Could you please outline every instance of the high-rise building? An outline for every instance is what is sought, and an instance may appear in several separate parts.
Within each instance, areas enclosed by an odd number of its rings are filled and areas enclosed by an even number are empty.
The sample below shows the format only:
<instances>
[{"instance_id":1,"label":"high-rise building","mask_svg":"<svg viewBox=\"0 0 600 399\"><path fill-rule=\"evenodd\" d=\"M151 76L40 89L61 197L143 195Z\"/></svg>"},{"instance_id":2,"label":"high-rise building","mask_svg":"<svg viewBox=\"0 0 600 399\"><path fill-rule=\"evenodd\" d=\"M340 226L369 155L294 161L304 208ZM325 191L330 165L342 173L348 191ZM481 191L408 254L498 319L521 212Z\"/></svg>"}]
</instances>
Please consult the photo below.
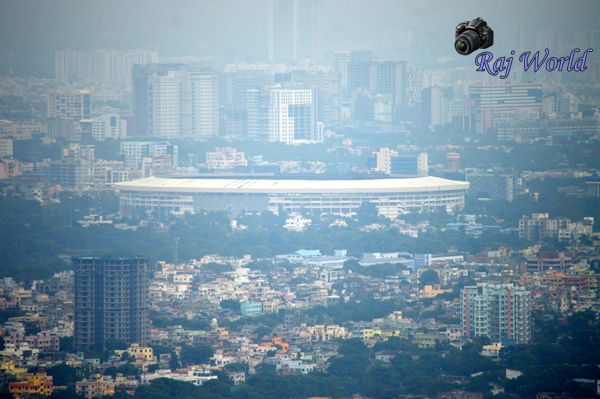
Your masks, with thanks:
<instances>
[{"instance_id":1,"label":"high-rise building","mask_svg":"<svg viewBox=\"0 0 600 399\"><path fill-rule=\"evenodd\" d=\"M291 81L295 84L312 90L314 95L315 111L315 116L317 120L329 125L333 125L339 122L340 96L338 77L334 70L328 68L316 67L314 68L296 69L290 72Z\"/></svg>"},{"instance_id":2,"label":"high-rise building","mask_svg":"<svg viewBox=\"0 0 600 399\"><path fill-rule=\"evenodd\" d=\"M95 147L92 145L83 145L75 143L71 143L68 147L63 149L63 155L61 159L56 161L52 161L50 168L50 180L51 184L57 184L67 188L79 190L92 183L94 173L95 155Z\"/></svg>"},{"instance_id":3,"label":"high-rise building","mask_svg":"<svg viewBox=\"0 0 600 399\"><path fill-rule=\"evenodd\" d=\"M389 148L383 147L373 154L375 159L375 170L390 175L394 175L398 177L423 177L428 175L428 156L427 152L406 152L408 151L400 152Z\"/></svg>"},{"instance_id":4,"label":"high-rise building","mask_svg":"<svg viewBox=\"0 0 600 399\"><path fill-rule=\"evenodd\" d=\"M119 116L118 114L112 113L99 116L93 119L91 126L92 137L96 140L102 141L108 139L123 139L127 137L127 121Z\"/></svg>"},{"instance_id":5,"label":"high-rise building","mask_svg":"<svg viewBox=\"0 0 600 399\"><path fill-rule=\"evenodd\" d=\"M421 108L422 119L424 123L431 127L443 126L451 122L451 116L449 110L449 104L447 92L443 87L436 86L426 88L422 91Z\"/></svg>"},{"instance_id":6,"label":"high-rise building","mask_svg":"<svg viewBox=\"0 0 600 399\"><path fill-rule=\"evenodd\" d=\"M314 104L313 99L313 92L309 89L290 89L277 87L270 90L269 103L268 140L271 142L282 142L287 144L303 140L314 141L318 140L316 125Z\"/></svg>"},{"instance_id":7,"label":"high-rise building","mask_svg":"<svg viewBox=\"0 0 600 399\"><path fill-rule=\"evenodd\" d=\"M466 180L470 183L469 196L478 197L483 197L498 201L505 201L512 202L514 198L514 178L512 174L492 173L470 173L466 175Z\"/></svg>"},{"instance_id":8,"label":"high-rise building","mask_svg":"<svg viewBox=\"0 0 600 399\"><path fill-rule=\"evenodd\" d=\"M294 29L296 52L296 60L300 61L304 59L314 59L319 57L320 45L319 36L320 0L296 0L294 12L295 14Z\"/></svg>"},{"instance_id":9,"label":"high-rise building","mask_svg":"<svg viewBox=\"0 0 600 399\"><path fill-rule=\"evenodd\" d=\"M372 59L372 55L371 51L347 51L343 50L339 51L334 51L334 68L339 80L341 88L347 87L349 83L348 68L350 63L360 64L361 63L370 63Z\"/></svg>"},{"instance_id":10,"label":"high-rise building","mask_svg":"<svg viewBox=\"0 0 600 399\"><path fill-rule=\"evenodd\" d=\"M146 259L136 258L125 259L121 258L105 258L77 257L73 259L75 274L75 286L74 339L75 347L79 350L103 351L108 345L137 343L143 345L148 342L149 336L148 263Z\"/></svg>"},{"instance_id":11,"label":"high-rise building","mask_svg":"<svg viewBox=\"0 0 600 399\"><path fill-rule=\"evenodd\" d=\"M529 292L523 287L516 286L512 284L498 284L480 283L475 286L465 286L461 292L461 327L464 337L468 338L481 337L487 337L495 342L518 344L524 344L529 342L531 338L531 297Z\"/></svg>"},{"instance_id":12,"label":"high-rise building","mask_svg":"<svg viewBox=\"0 0 600 399\"><path fill-rule=\"evenodd\" d=\"M293 63L306 58L314 58L319 56L319 0L270 0L269 5L269 60L274 63Z\"/></svg>"},{"instance_id":13,"label":"high-rise building","mask_svg":"<svg viewBox=\"0 0 600 399\"><path fill-rule=\"evenodd\" d=\"M531 241L542 241L547 238L555 238L559 240L568 240L572 238L577 238L581 236L591 236L593 232L594 217L585 217L582 222L571 222L569 218L560 217L550 218L549 213L533 213L531 217L523 216L519 221L519 238Z\"/></svg>"},{"instance_id":14,"label":"high-rise building","mask_svg":"<svg viewBox=\"0 0 600 399\"><path fill-rule=\"evenodd\" d=\"M85 165L81 160L70 158L67 158L55 161L50 164L50 183L62 186L63 188L82 189L88 180Z\"/></svg>"},{"instance_id":15,"label":"high-rise building","mask_svg":"<svg viewBox=\"0 0 600 399\"><path fill-rule=\"evenodd\" d=\"M428 156L427 152L420 152L416 153L401 153L391 158L391 174L400 177L425 177L428 173Z\"/></svg>"},{"instance_id":16,"label":"high-rise building","mask_svg":"<svg viewBox=\"0 0 600 399\"><path fill-rule=\"evenodd\" d=\"M55 52L54 56L55 64L55 79L62 82L87 82L117 84L130 86L133 65L140 64L151 64L158 63L158 53L153 51L136 50L124 51L105 49L90 51L64 50Z\"/></svg>"},{"instance_id":17,"label":"high-rise building","mask_svg":"<svg viewBox=\"0 0 600 399\"><path fill-rule=\"evenodd\" d=\"M12 158L13 154L13 140L10 138L0 138L0 158Z\"/></svg>"},{"instance_id":18,"label":"high-rise building","mask_svg":"<svg viewBox=\"0 0 600 399\"><path fill-rule=\"evenodd\" d=\"M154 95L154 88L150 83L152 78L157 75L165 74L170 70L177 70L182 68L182 65L176 64L158 64L154 65L137 65L132 68L133 109L135 124L134 133L138 135L147 136L152 135L151 130L153 126L151 118L153 113L152 104L152 99Z\"/></svg>"},{"instance_id":19,"label":"high-rise building","mask_svg":"<svg viewBox=\"0 0 600 399\"><path fill-rule=\"evenodd\" d=\"M141 169L143 159L147 157L162 157L166 156L170 157L173 167L177 168L179 159L178 154L178 146L170 143L167 141L122 141L120 144L120 155L124 157L125 166L130 169Z\"/></svg>"},{"instance_id":20,"label":"high-rise building","mask_svg":"<svg viewBox=\"0 0 600 399\"><path fill-rule=\"evenodd\" d=\"M396 62L388 61L382 61L374 63L375 75L374 89L377 94L386 94L391 95L394 104L406 104L408 100L408 83L407 66L405 62L400 61Z\"/></svg>"},{"instance_id":21,"label":"high-rise building","mask_svg":"<svg viewBox=\"0 0 600 399\"><path fill-rule=\"evenodd\" d=\"M587 188L587 195L591 197L593 197L600 198L600 175L596 174L595 174L591 176L590 176L585 179L585 183Z\"/></svg>"},{"instance_id":22,"label":"high-rise building","mask_svg":"<svg viewBox=\"0 0 600 399\"><path fill-rule=\"evenodd\" d=\"M191 69L179 64L153 64L151 65L136 65L133 69L133 104L135 120L135 133L145 136L151 136L163 138L179 138L183 137L198 138L210 137L218 134L219 115L218 110L218 78L212 71Z\"/></svg>"},{"instance_id":23,"label":"high-rise building","mask_svg":"<svg viewBox=\"0 0 600 399\"><path fill-rule=\"evenodd\" d=\"M150 112L148 116L148 127L147 134L151 136L163 138L178 138L186 135L186 131L184 122L186 118L190 118L190 114L184 114L182 98L183 96L185 73L181 70L170 70L163 74L156 74L149 77L149 91L148 100L150 104Z\"/></svg>"},{"instance_id":24,"label":"high-rise building","mask_svg":"<svg viewBox=\"0 0 600 399\"><path fill-rule=\"evenodd\" d=\"M447 171L450 172L457 172L459 171L460 159L460 154L455 152L452 152L447 154L446 158L447 162Z\"/></svg>"},{"instance_id":25,"label":"high-rise building","mask_svg":"<svg viewBox=\"0 0 600 399\"><path fill-rule=\"evenodd\" d=\"M56 91L49 94L47 100L47 117L50 118L74 120L77 121L90 119L91 117L92 108L91 93L85 90L70 91L64 90L66 91Z\"/></svg>"},{"instance_id":26,"label":"high-rise building","mask_svg":"<svg viewBox=\"0 0 600 399\"><path fill-rule=\"evenodd\" d=\"M239 65L233 64L226 67L224 72L219 75L219 93L220 119L219 123L220 135L232 138L256 138L265 137L268 99L268 93L263 89L273 84L273 77L269 70L252 69L248 64L246 69ZM257 112L260 112L264 128L257 128Z\"/></svg>"},{"instance_id":27,"label":"high-rise building","mask_svg":"<svg viewBox=\"0 0 600 399\"><path fill-rule=\"evenodd\" d=\"M246 92L246 101L247 123L246 121L247 137L258 140L266 140L267 136L268 126L269 94L267 90L255 89L248 89Z\"/></svg>"},{"instance_id":28,"label":"high-rise building","mask_svg":"<svg viewBox=\"0 0 600 399\"><path fill-rule=\"evenodd\" d=\"M475 114L475 130L479 133L485 133L496 128L498 123L509 120L520 119L536 119L540 116L543 106L542 96L543 92L541 84L524 84L517 83L513 84L491 85L474 85L469 88L469 98L474 106L473 110Z\"/></svg>"},{"instance_id":29,"label":"high-rise building","mask_svg":"<svg viewBox=\"0 0 600 399\"><path fill-rule=\"evenodd\" d=\"M189 80L191 95L190 101L191 109L191 137L196 138L206 138L218 135L219 131L219 112L218 89L218 78L216 74L206 70L193 70L189 72Z\"/></svg>"},{"instance_id":30,"label":"high-rise building","mask_svg":"<svg viewBox=\"0 0 600 399\"><path fill-rule=\"evenodd\" d=\"M405 104L409 106L413 106L421 103L421 96L423 88L423 69L414 65L406 64L406 87L404 96L404 100Z\"/></svg>"}]
</instances>

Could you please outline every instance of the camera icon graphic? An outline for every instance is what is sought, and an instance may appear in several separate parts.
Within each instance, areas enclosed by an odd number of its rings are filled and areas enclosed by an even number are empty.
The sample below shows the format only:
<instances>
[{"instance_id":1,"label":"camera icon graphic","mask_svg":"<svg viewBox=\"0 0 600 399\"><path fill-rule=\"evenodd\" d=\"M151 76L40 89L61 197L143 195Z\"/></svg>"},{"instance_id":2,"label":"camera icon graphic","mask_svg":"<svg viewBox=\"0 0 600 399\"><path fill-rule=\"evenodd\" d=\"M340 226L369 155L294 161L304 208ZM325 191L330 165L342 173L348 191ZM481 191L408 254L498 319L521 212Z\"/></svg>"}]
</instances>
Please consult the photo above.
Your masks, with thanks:
<instances>
[{"instance_id":1,"label":"camera icon graphic","mask_svg":"<svg viewBox=\"0 0 600 399\"><path fill-rule=\"evenodd\" d=\"M466 21L458 24L455 30L455 50L462 55L468 55L479 49L483 49L488 48L493 45L493 31L482 18L478 17L470 21Z\"/></svg>"}]
</instances>

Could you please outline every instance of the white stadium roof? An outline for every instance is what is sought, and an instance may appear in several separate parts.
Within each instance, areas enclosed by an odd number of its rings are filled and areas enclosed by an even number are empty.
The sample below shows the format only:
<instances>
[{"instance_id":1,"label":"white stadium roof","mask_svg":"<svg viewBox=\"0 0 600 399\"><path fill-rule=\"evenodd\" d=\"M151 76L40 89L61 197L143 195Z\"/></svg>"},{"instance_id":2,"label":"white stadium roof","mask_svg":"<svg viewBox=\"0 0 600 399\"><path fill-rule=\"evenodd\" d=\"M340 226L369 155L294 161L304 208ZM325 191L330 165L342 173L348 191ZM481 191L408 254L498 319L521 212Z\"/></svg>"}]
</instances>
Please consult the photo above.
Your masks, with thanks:
<instances>
[{"instance_id":1,"label":"white stadium roof","mask_svg":"<svg viewBox=\"0 0 600 399\"><path fill-rule=\"evenodd\" d=\"M423 192L457 190L465 190L469 187L469 183L428 176L429 177L407 178L340 180L323 180L267 179L244 179L232 178L226 179L149 177L131 181L113 184L116 189L126 191L156 192L193 193L242 193L246 194L309 193L325 194L330 193L388 193Z\"/></svg>"}]
</instances>

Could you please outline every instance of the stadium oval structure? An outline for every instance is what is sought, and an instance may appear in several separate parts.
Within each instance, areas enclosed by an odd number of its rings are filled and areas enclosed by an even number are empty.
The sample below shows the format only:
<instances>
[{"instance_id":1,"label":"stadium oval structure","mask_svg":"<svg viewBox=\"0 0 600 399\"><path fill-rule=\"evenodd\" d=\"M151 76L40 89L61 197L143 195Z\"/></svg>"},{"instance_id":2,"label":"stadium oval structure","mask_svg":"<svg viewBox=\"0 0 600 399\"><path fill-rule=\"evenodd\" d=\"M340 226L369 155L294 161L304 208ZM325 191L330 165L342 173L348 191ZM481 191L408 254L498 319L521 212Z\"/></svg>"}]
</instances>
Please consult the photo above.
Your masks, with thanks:
<instances>
[{"instance_id":1,"label":"stadium oval structure","mask_svg":"<svg viewBox=\"0 0 600 399\"><path fill-rule=\"evenodd\" d=\"M376 206L380 214L393 219L402 214L435 212L443 209L448 212L453 212L464 208L465 195L470 183L428 176L415 178L389 178L342 180L254 178L208 178L150 177L113 184L119 195L121 216L129 216L147 214L163 215L168 214L180 215L186 212L193 212L201 210L212 211L223 211L233 214L248 212L261 212L267 210L276 213L282 210L288 213L306 211L314 213L341 215L354 215L363 202L370 202Z\"/></svg>"}]
</instances>

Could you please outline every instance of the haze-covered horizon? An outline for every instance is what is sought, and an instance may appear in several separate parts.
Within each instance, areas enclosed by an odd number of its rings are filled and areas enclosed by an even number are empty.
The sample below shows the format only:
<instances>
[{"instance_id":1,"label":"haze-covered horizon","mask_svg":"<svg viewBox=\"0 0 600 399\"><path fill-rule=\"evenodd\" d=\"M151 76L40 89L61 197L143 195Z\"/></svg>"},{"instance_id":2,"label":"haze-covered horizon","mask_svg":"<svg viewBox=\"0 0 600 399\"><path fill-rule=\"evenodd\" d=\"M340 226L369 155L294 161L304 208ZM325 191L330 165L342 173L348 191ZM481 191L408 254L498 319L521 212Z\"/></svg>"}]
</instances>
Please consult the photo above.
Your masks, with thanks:
<instances>
[{"instance_id":1,"label":"haze-covered horizon","mask_svg":"<svg viewBox=\"0 0 600 399\"><path fill-rule=\"evenodd\" d=\"M102 48L158 50L163 59L182 57L208 58L213 57L226 62L242 61L246 62L267 61L268 37L268 4L267 0L181 1L167 2L154 0L118 2L114 0L94 1L57 0L52 2L37 0L5 0L0 3L0 71L5 74L52 76L53 51L67 49L89 50ZM573 3L537 0L521 2L515 0L477 4L463 0L452 2L437 0L426 3L388 0L365 1L322 0L320 16L320 53L322 59L329 60L334 49L372 49L379 58L405 60L419 64L442 60L453 54L452 33L457 22L477 16L484 17L496 32L496 51L508 51L518 46L535 47L537 31L558 30L568 32L598 30L597 17L600 13L600 1L583 0ZM455 63L471 64L471 60L453 58Z\"/></svg>"}]
</instances>

